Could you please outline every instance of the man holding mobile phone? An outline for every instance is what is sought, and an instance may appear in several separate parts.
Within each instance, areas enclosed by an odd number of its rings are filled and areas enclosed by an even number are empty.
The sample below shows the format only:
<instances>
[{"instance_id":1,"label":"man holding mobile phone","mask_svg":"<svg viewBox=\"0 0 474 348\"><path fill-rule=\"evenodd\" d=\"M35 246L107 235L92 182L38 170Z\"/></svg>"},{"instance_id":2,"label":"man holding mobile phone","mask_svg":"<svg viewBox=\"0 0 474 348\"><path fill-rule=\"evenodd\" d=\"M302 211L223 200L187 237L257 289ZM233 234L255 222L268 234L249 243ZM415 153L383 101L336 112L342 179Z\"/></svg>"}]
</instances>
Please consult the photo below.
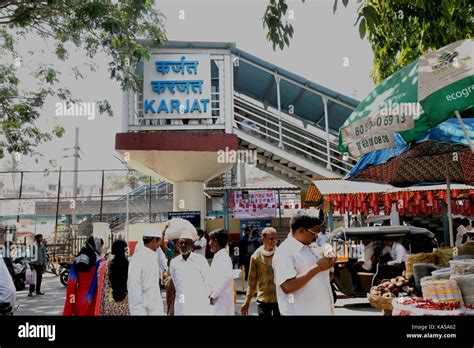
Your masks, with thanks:
<instances>
[{"instance_id":1,"label":"man holding mobile phone","mask_svg":"<svg viewBox=\"0 0 474 348\"><path fill-rule=\"evenodd\" d=\"M282 243L275 253L272 264L274 270L278 304L280 311L282 315L334 315L333 296L330 281L330 271L334 264L334 259L330 257L322 257L313 251L310 246L316 239L322 222L314 209L298 211L293 217L290 223L291 231L286 240Z\"/></svg>"}]
</instances>

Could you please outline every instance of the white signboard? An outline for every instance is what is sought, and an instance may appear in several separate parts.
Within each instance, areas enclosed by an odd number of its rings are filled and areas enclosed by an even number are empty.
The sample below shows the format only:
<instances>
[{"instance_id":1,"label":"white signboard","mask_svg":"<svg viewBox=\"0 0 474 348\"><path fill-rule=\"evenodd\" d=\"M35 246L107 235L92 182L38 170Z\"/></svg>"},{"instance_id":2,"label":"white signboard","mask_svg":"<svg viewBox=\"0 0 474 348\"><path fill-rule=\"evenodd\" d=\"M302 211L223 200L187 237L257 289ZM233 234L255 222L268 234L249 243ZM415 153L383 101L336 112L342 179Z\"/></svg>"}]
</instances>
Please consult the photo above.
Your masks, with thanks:
<instances>
[{"instance_id":1,"label":"white signboard","mask_svg":"<svg viewBox=\"0 0 474 348\"><path fill-rule=\"evenodd\" d=\"M0 215L6 216L13 215L35 215L35 200L21 200L5 200L0 203Z\"/></svg>"},{"instance_id":2,"label":"white signboard","mask_svg":"<svg viewBox=\"0 0 474 348\"><path fill-rule=\"evenodd\" d=\"M152 54L150 60L144 63L143 109L144 119L194 119L211 118L211 79L210 58L210 54Z\"/></svg>"}]
</instances>

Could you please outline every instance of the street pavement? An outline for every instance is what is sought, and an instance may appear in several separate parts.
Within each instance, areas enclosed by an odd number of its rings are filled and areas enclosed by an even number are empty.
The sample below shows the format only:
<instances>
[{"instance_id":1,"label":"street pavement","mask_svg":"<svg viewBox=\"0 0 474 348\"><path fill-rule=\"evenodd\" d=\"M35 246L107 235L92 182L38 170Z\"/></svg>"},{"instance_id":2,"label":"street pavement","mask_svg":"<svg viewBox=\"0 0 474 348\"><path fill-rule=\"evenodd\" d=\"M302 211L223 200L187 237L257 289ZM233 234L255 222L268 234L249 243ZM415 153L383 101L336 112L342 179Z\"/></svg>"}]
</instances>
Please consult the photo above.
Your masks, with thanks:
<instances>
[{"instance_id":1,"label":"street pavement","mask_svg":"<svg viewBox=\"0 0 474 348\"><path fill-rule=\"evenodd\" d=\"M34 295L28 298L28 286L25 290L17 292L17 303L21 306L15 314L16 315L34 316L39 315L62 315L63 305L64 307L66 288L60 282L58 277L46 272L43 279L42 291L46 293L45 295ZM335 305L335 315L369 315L382 316L381 311L371 307L366 298L348 298L342 295L338 299ZM237 296L236 310L236 314L240 316L240 309L246 296L240 291ZM249 315L257 315L257 310L256 301L252 300L249 310ZM166 293L162 292L163 300Z\"/></svg>"}]
</instances>

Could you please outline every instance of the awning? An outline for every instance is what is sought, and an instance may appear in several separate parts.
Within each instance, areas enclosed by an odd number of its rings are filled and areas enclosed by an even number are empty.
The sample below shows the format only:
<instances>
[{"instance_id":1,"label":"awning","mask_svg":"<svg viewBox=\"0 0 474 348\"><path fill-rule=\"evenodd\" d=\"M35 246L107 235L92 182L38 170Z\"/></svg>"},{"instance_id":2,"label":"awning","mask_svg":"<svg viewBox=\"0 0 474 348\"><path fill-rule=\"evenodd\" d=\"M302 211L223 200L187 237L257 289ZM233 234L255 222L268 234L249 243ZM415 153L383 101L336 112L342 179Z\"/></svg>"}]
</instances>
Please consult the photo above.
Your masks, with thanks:
<instances>
[{"instance_id":1,"label":"awning","mask_svg":"<svg viewBox=\"0 0 474 348\"><path fill-rule=\"evenodd\" d=\"M430 185L420 185L403 188L393 186L385 184L379 184L370 182L366 182L343 180L325 180L323 181L317 180L312 182L322 194L337 194L360 193L369 193L376 192L374 193L389 192L418 191L441 190L446 190L446 184ZM463 190L474 189L474 186L459 184L451 184L451 190Z\"/></svg>"}]
</instances>

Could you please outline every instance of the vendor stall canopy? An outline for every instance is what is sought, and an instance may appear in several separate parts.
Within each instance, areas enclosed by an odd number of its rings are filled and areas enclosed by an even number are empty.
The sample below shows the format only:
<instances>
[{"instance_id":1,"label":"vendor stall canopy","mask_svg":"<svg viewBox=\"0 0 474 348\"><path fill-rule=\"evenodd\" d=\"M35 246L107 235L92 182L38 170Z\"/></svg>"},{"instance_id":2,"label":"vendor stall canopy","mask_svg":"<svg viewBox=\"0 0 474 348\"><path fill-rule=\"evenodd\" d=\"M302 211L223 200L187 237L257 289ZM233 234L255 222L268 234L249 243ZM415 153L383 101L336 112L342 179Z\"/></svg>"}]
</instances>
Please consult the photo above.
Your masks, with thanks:
<instances>
[{"instance_id":1,"label":"vendor stall canopy","mask_svg":"<svg viewBox=\"0 0 474 348\"><path fill-rule=\"evenodd\" d=\"M401 188L386 184L381 184L370 182L343 180L328 180L326 181L316 180L312 182L323 195L334 194L344 194L367 193L381 193L385 192L388 193L410 191L429 191L446 190L446 184L430 185L420 185ZM451 190L473 190L474 186L459 184L451 184Z\"/></svg>"}]
</instances>

